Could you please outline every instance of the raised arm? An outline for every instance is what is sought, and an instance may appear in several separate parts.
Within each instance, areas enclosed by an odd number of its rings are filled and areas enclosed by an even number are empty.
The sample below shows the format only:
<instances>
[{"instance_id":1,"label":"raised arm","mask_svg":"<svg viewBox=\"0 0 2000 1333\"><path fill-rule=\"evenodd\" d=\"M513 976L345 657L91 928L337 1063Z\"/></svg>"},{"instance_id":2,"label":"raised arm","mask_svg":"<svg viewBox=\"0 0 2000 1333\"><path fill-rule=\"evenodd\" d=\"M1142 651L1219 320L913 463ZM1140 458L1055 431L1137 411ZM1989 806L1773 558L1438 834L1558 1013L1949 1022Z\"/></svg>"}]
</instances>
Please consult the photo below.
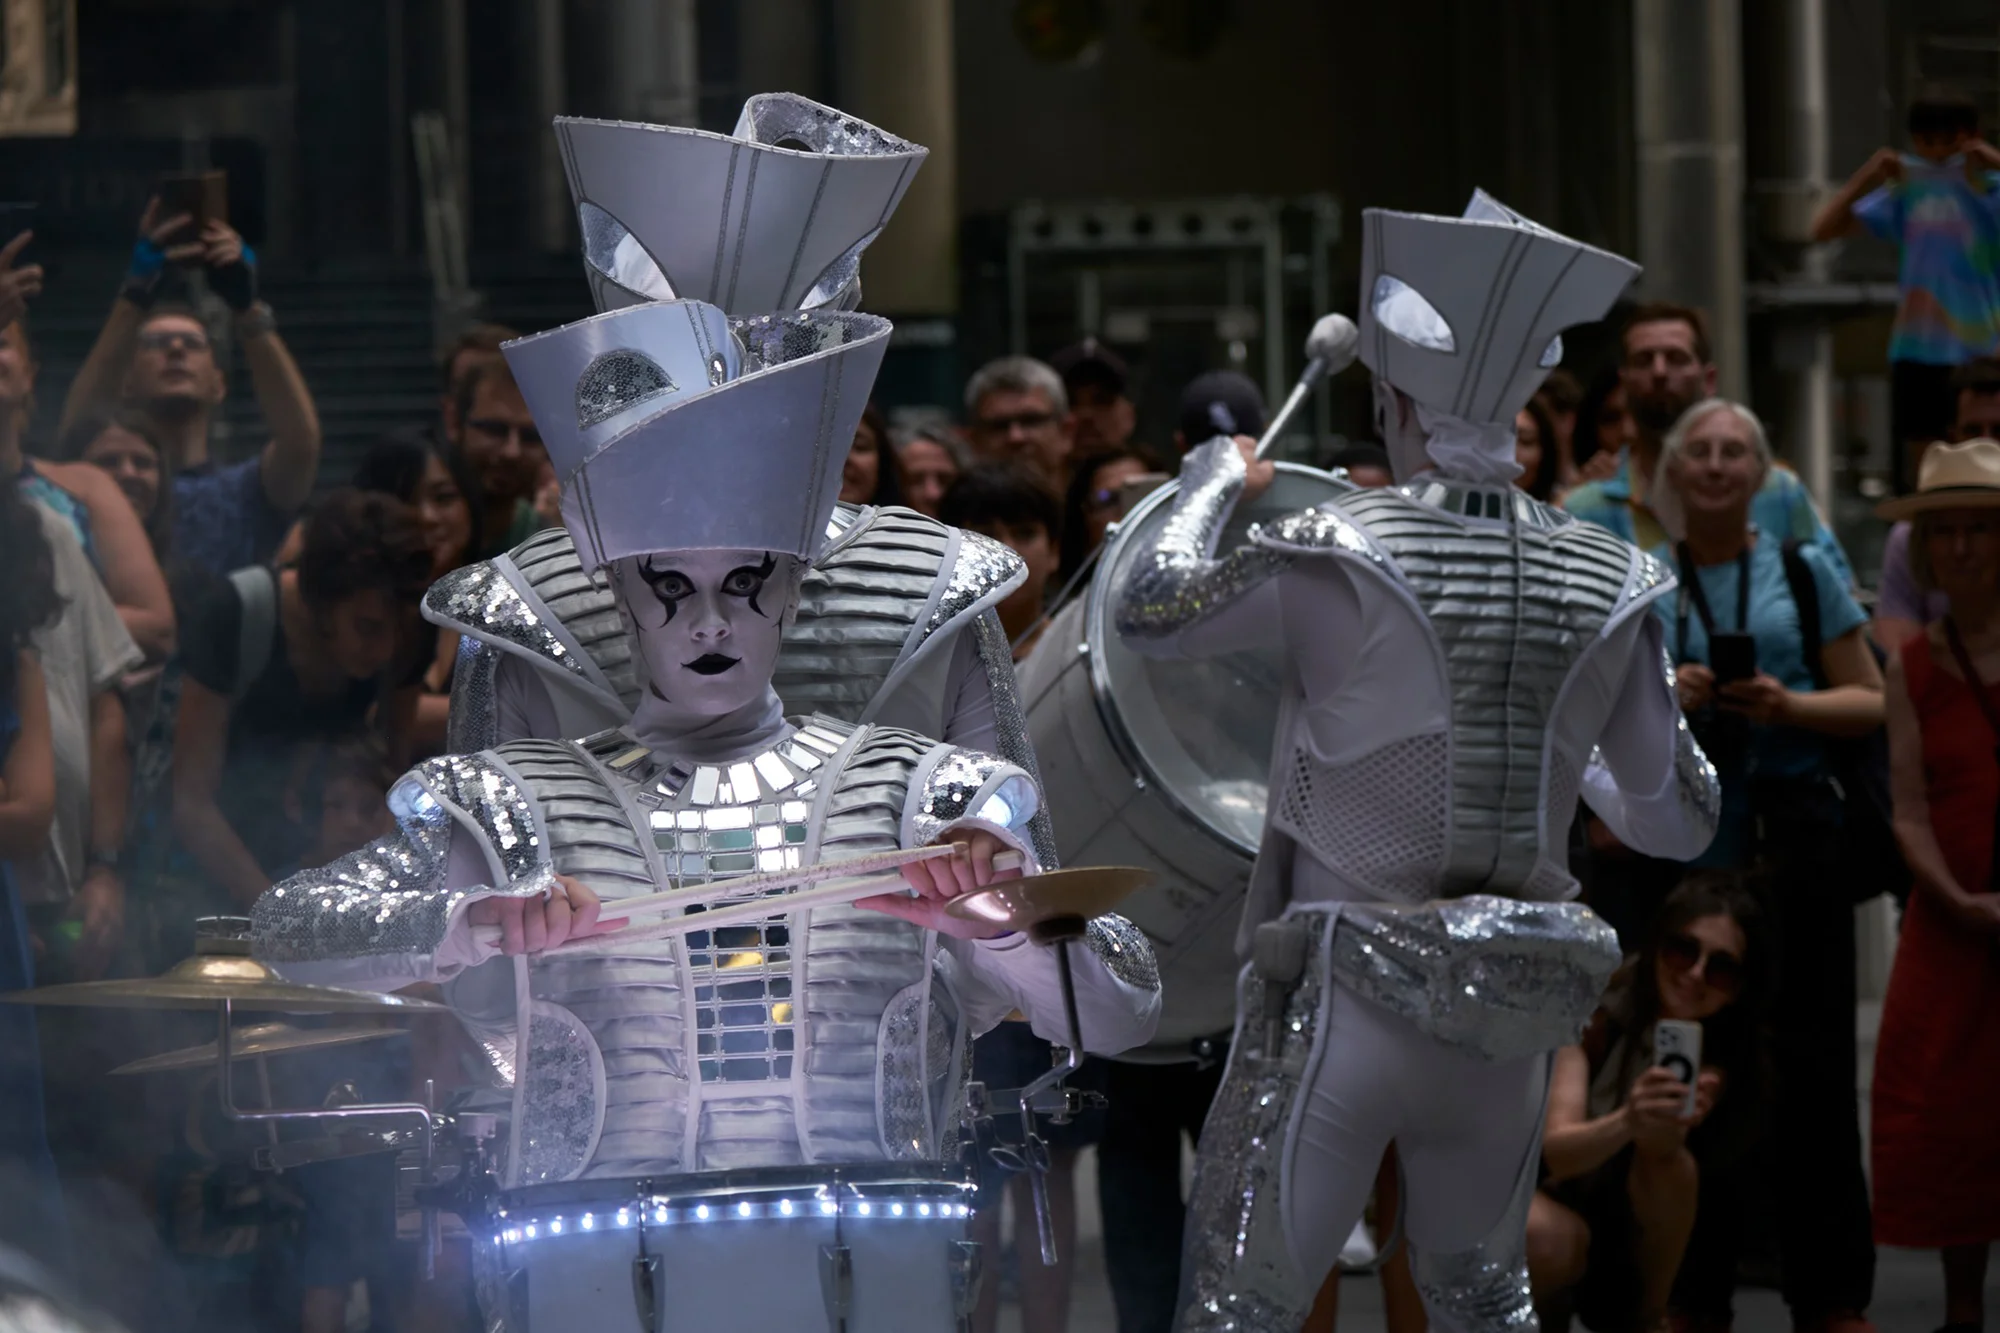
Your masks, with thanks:
<instances>
[{"instance_id":1,"label":"raised arm","mask_svg":"<svg viewBox=\"0 0 2000 1333\"><path fill-rule=\"evenodd\" d=\"M202 237L211 286L232 309L237 340L250 371L254 392L272 434L261 459L261 477L267 501L279 513L294 513L311 496L320 459L321 429L313 399L293 358L277 334L270 307L258 300L256 259L237 233L220 220L211 220Z\"/></svg>"},{"instance_id":2,"label":"raised arm","mask_svg":"<svg viewBox=\"0 0 2000 1333\"><path fill-rule=\"evenodd\" d=\"M1582 797L1622 843L1646 855L1684 861L1700 855L1712 840L1719 820L1721 799L1718 775L1687 726L1673 688L1673 670L1663 650L1664 631L1656 617L1640 612L1626 676L1599 742L1599 749L1582 778Z\"/></svg>"},{"instance_id":3,"label":"raised arm","mask_svg":"<svg viewBox=\"0 0 2000 1333\"><path fill-rule=\"evenodd\" d=\"M1267 489L1276 470L1270 462L1253 462L1254 441L1241 435L1233 440L1217 438L1190 452L1183 462L1179 490L1168 519L1157 535L1139 549L1126 582L1116 593L1115 620L1119 633L1133 650L1156 657L1209 655L1271 645L1278 637L1280 619L1272 579L1290 563L1286 556L1255 546L1242 546L1217 559L1214 550L1237 503Z\"/></svg>"},{"instance_id":4,"label":"raised arm","mask_svg":"<svg viewBox=\"0 0 2000 1333\"><path fill-rule=\"evenodd\" d=\"M1811 239L1815 242L1825 242L1845 236L1862 234L1866 224L1856 213L1856 204L1877 189L1902 178L1903 170L1900 155L1892 148L1880 149L1851 177L1822 204L1811 222Z\"/></svg>"},{"instance_id":5,"label":"raised arm","mask_svg":"<svg viewBox=\"0 0 2000 1333\"><path fill-rule=\"evenodd\" d=\"M139 328L144 320L160 278L169 265L199 260L203 252L200 242L169 243L192 219L185 214L161 218L158 198L150 200L141 220L129 270L106 320L66 395L57 436L63 435L80 416L121 399Z\"/></svg>"}]
</instances>

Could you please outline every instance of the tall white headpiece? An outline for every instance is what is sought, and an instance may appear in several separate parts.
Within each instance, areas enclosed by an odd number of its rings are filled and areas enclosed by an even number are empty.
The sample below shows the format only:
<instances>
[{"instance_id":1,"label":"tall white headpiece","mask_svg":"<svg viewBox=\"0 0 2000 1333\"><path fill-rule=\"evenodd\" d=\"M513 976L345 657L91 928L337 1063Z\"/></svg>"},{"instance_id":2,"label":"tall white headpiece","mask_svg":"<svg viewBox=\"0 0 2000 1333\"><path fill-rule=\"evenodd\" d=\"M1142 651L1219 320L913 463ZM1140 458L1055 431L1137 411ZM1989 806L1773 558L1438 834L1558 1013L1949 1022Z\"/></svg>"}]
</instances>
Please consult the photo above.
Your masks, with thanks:
<instances>
[{"instance_id":1,"label":"tall white headpiece","mask_svg":"<svg viewBox=\"0 0 2000 1333\"><path fill-rule=\"evenodd\" d=\"M796 95L781 93L751 97L730 136L684 128L562 117L554 123L579 217L587 275L599 310L611 310L649 300L694 299L737 313L806 308L852 309L857 304L860 254L885 226L929 150L851 116Z\"/></svg>"},{"instance_id":2,"label":"tall white headpiece","mask_svg":"<svg viewBox=\"0 0 2000 1333\"><path fill-rule=\"evenodd\" d=\"M831 311L799 311L734 319L704 301L682 300L626 307L502 345L561 482L561 513L587 571L621 557L665 550L740 549L785 552L810 560L819 551L839 492L843 465L887 345L891 324L880 317Z\"/></svg>"},{"instance_id":3,"label":"tall white headpiece","mask_svg":"<svg viewBox=\"0 0 2000 1333\"><path fill-rule=\"evenodd\" d=\"M1425 409L1477 425L1509 426L1561 357L1561 330L1602 318L1641 269L1636 263L1550 231L1476 190L1462 218L1364 209L1360 358L1371 370Z\"/></svg>"}]
</instances>

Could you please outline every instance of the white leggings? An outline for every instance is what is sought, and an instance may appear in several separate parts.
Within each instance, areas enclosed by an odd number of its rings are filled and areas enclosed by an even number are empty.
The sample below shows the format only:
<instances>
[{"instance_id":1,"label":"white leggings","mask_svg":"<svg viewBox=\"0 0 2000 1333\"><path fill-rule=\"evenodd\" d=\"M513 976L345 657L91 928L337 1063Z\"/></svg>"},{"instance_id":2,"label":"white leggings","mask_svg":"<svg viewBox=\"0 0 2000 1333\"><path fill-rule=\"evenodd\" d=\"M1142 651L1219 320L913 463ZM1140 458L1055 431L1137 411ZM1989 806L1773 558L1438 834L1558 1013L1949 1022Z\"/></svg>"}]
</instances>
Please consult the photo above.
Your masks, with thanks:
<instances>
[{"instance_id":1,"label":"white leggings","mask_svg":"<svg viewBox=\"0 0 2000 1333\"><path fill-rule=\"evenodd\" d=\"M1299 1065L1288 1115L1281 1106L1292 1076L1274 1084L1272 1063L1263 1059L1260 983L1246 970L1236 1043L1204 1135L1183 1266L1181 1333L1295 1333L1363 1208L1386 1147L1396 1142L1403 1172L1404 1231L1411 1247L1413 1273L1435 1333L1531 1333L1535 1326L1525 1273L1525 1219L1535 1180L1551 1057L1544 1053L1495 1063L1445 1046L1400 1017L1330 981L1320 992L1313 1052ZM1295 995L1286 1012L1302 1019Z\"/></svg>"},{"instance_id":2,"label":"white leggings","mask_svg":"<svg viewBox=\"0 0 2000 1333\"><path fill-rule=\"evenodd\" d=\"M1324 1032L1319 1067L1295 1112L1285 1216L1292 1255L1307 1276L1316 1280L1328 1271L1362 1212L1385 1150L1392 1139L1397 1146L1404 1179L1405 1234L1416 1252L1448 1256L1485 1243L1507 1210L1527 1155L1538 1152L1551 1059L1544 1054L1495 1064L1454 1050L1425 1035L1409 1022L1336 985L1328 986L1322 1008Z\"/></svg>"}]
</instances>

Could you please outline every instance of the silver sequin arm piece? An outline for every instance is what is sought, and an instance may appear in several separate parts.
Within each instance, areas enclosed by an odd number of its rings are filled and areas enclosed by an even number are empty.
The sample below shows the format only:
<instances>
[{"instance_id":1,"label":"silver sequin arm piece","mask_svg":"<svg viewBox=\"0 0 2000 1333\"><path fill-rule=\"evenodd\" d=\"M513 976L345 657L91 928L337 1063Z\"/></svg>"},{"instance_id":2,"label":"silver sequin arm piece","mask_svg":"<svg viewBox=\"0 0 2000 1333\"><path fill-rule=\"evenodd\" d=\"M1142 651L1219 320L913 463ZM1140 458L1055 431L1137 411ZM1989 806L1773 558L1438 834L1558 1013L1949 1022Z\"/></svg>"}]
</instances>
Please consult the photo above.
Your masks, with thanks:
<instances>
[{"instance_id":1,"label":"silver sequin arm piece","mask_svg":"<svg viewBox=\"0 0 2000 1333\"><path fill-rule=\"evenodd\" d=\"M1660 791L1638 795L1621 786L1600 749L1594 751L1582 777L1582 792L1589 805L1623 843L1647 855L1689 861L1706 850L1718 827L1722 801L1718 772L1700 746L1679 709L1673 664L1663 651L1661 655L1661 687L1643 683L1640 688L1662 688L1672 716L1672 773Z\"/></svg>"},{"instance_id":2,"label":"silver sequin arm piece","mask_svg":"<svg viewBox=\"0 0 2000 1333\"><path fill-rule=\"evenodd\" d=\"M1029 773L999 757L960 747L940 746L927 755L911 785L905 820L905 846L916 847L936 842L952 825L971 820L1006 832L1019 845L1030 850L1031 819L1042 803L1038 784Z\"/></svg>"},{"instance_id":3,"label":"silver sequin arm piece","mask_svg":"<svg viewBox=\"0 0 2000 1333\"><path fill-rule=\"evenodd\" d=\"M1140 642L1165 640L1195 625L1288 566L1289 557L1253 544L1240 547L1218 560L1212 554L1242 490L1247 467L1235 444L1217 439L1189 453L1182 466L1179 495L1156 537L1140 548L1116 603L1115 620L1119 634Z\"/></svg>"},{"instance_id":4,"label":"silver sequin arm piece","mask_svg":"<svg viewBox=\"0 0 2000 1333\"><path fill-rule=\"evenodd\" d=\"M446 748L455 753L469 753L487 749L499 743L496 677L501 654L499 649L468 634L461 637L455 659L447 724Z\"/></svg>"},{"instance_id":5,"label":"silver sequin arm piece","mask_svg":"<svg viewBox=\"0 0 2000 1333\"><path fill-rule=\"evenodd\" d=\"M1157 993L1160 989L1160 979L1156 959L1149 940L1133 923L1120 915L1107 914L1090 920L1085 937L1086 946L1113 976L1127 985L1142 991Z\"/></svg>"}]
</instances>

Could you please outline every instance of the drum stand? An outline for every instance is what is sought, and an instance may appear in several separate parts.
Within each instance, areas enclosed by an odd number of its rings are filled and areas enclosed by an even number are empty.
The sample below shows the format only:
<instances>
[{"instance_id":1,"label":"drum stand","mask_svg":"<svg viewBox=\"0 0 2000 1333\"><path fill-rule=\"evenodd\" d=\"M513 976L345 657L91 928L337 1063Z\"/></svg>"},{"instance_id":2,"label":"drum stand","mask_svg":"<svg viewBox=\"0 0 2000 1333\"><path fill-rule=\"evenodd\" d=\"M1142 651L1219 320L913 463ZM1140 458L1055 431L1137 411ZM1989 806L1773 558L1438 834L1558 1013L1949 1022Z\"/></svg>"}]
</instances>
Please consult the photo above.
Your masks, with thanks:
<instances>
[{"instance_id":1,"label":"drum stand","mask_svg":"<svg viewBox=\"0 0 2000 1333\"><path fill-rule=\"evenodd\" d=\"M1036 1115L1047 1115L1053 1124L1065 1125L1083 1111L1104 1104L1103 1095L1067 1087L1063 1081L1083 1064L1084 1056L1069 948L1070 943L1084 938L1088 920L1080 915L1055 915L1026 926L1026 932L1033 943L1054 949L1069 1037L1067 1055L1046 1074L1019 1089L989 1090L977 1082L967 1084L964 1116L969 1132L976 1135L978 1124L992 1120L995 1111L1019 1110L1023 1141L1018 1152L1001 1144L991 1149L994 1160L1004 1167L1027 1173L1034 1205L1043 1266L1052 1268L1058 1261L1046 1177L1052 1163L1047 1143L1037 1131Z\"/></svg>"}]
</instances>

